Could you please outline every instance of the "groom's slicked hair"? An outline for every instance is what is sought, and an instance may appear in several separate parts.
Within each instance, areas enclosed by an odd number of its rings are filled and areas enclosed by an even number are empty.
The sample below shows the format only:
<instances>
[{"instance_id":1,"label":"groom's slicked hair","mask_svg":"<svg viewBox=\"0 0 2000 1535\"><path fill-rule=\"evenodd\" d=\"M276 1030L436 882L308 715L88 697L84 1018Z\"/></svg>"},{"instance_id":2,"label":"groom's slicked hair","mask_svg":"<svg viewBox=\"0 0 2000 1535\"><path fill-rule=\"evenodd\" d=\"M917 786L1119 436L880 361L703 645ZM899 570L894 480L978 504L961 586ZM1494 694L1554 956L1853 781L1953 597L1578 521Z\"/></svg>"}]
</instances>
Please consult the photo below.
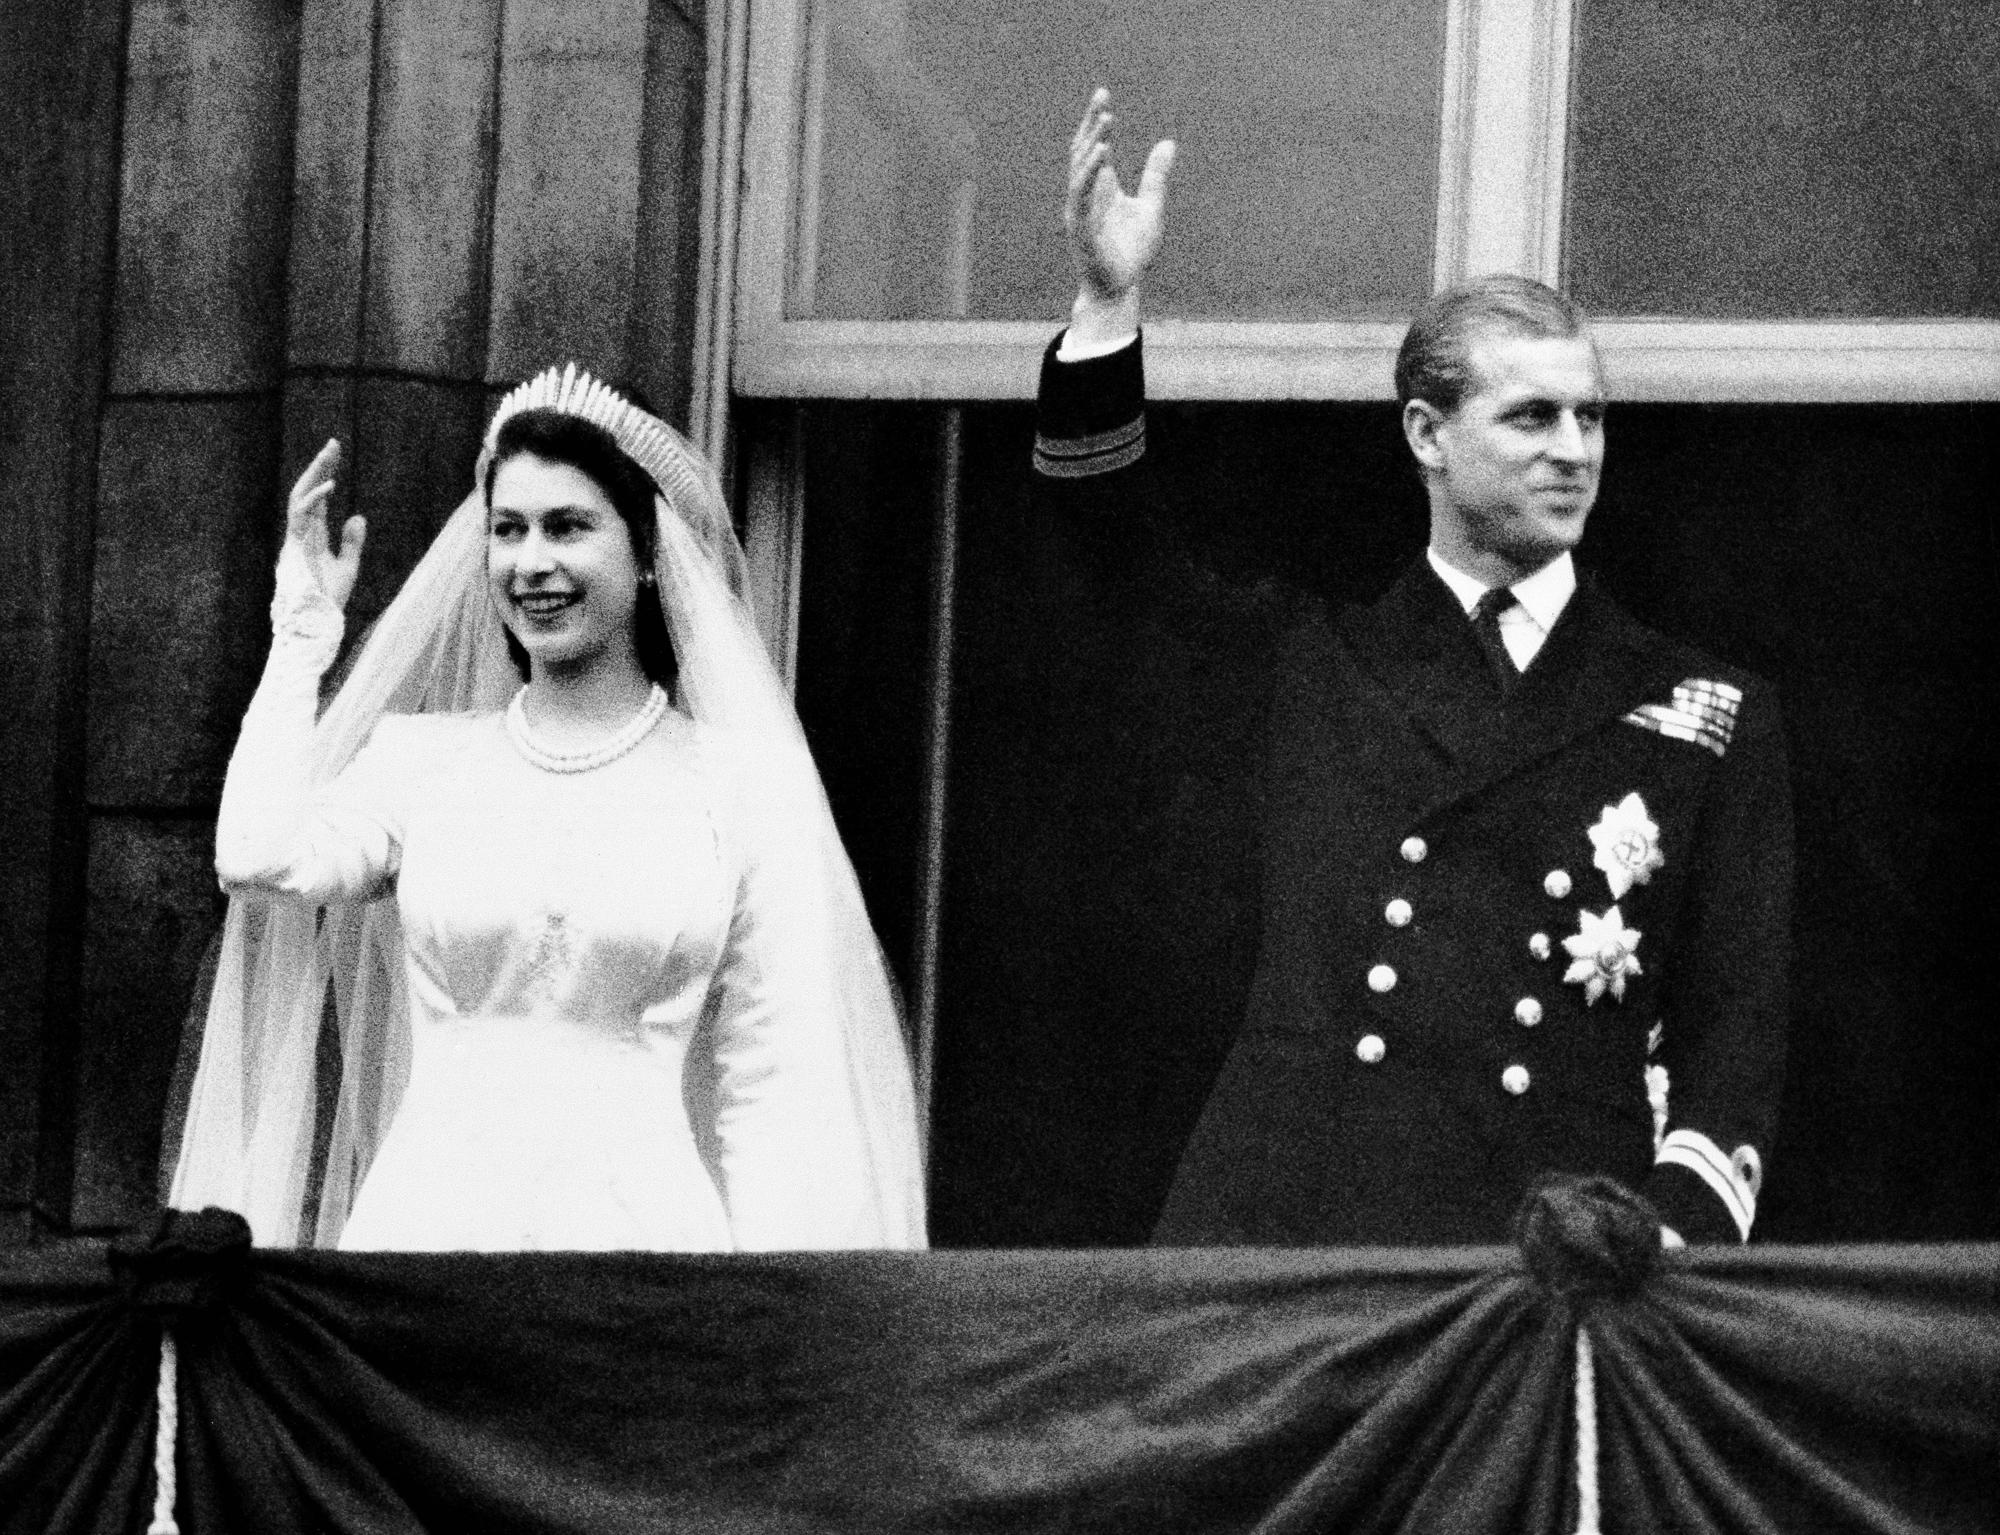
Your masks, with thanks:
<instances>
[{"instance_id":1,"label":"groom's slicked hair","mask_svg":"<svg viewBox=\"0 0 2000 1535\"><path fill-rule=\"evenodd\" d=\"M1432 296L1417 311L1402 342L1394 371L1399 406L1420 398L1447 414L1454 413L1477 382L1470 352L1477 336L1490 332L1533 338L1568 338L1589 335L1589 321L1583 310L1559 292L1537 281L1512 274L1496 274L1456 284Z\"/></svg>"}]
</instances>

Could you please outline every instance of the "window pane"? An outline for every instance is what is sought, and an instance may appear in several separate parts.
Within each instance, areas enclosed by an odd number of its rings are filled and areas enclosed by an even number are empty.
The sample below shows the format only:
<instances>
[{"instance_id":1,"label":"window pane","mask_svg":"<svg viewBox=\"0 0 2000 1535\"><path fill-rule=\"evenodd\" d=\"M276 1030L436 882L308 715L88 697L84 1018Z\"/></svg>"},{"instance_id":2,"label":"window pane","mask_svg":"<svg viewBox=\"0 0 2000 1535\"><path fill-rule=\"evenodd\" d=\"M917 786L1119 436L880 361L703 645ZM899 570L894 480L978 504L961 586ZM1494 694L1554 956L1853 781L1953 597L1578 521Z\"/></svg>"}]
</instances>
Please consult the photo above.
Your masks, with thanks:
<instances>
[{"instance_id":1,"label":"window pane","mask_svg":"<svg viewBox=\"0 0 2000 1535\"><path fill-rule=\"evenodd\" d=\"M1747 6L1736 0L1591 0L1580 8L1567 239L1570 290L1598 312L1735 318L2000 315L2000 7L1949 0L1858 0Z\"/></svg>"},{"instance_id":2,"label":"window pane","mask_svg":"<svg viewBox=\"0 0 2000 1535\"><path fill-rule=\"evenodd\" d=\"M1445 0L1299 0L1253 8L1174 0L1132 0L1087 6L1039 0L997 8L974 0L824 0L814 8L803 98L799 216L788 310L794 317L1031 319L1059 313L1074 287L1058 218L1069 136L1094 85L1113 90L1119 165L1129 185L1154 138L1174 135L1182 146L1171 189L1171 237L1148 290L1148 312L1184 317L1313 319L1403 313L1430 288Z\"/></svg>"}]
</instances>

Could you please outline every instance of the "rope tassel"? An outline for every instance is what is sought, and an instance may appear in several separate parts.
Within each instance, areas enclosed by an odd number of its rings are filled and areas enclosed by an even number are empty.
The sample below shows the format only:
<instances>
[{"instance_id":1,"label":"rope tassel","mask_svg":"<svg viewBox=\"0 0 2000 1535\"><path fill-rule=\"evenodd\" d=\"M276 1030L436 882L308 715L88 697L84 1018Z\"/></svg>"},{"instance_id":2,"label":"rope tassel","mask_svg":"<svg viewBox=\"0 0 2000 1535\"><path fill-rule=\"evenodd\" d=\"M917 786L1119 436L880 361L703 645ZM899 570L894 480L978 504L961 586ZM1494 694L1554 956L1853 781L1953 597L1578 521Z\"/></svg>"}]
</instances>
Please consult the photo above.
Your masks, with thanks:
<instances>
[{"instance_id":1,"label":"rope tassel","mask_svg":"<svg viewBox=\"0 0 2000 1535\"><path fill-rule=\"evenodd\" d=\"M1598 1431L1592 1342L1587 1329L1579 1323L1575 1337L1575 1397L1578 1516L1577 1535L1601 1535L1598 1475Z\"/></svg>"},{"instance_id":2,"label":"rope tassel","mask_svg":"<svg viewBox=\"0 0 2000 1535\"><path fill-rule=\"evenodd\" d=\"M164 1326L161 1331L154 1462L156 1489L152 1521L146 1535L181 1535L174 1513L177 1491L176 1468L176 1445L178 1421L177 1376L177 1353L173 1333Z\"/></svg>"},{"instance_id":3,"label":"rope tassel","mask_svg":"<svg viewBox=\"0 0 2000 1535\"><path fill-rule=\"evenodd\" d=\"M178 1433L177 1332L186 1327L199 1328L226 1312L244 1281L251 1244L251 1228L242 1215L213 1206L199 1211L162 1209L149 1232L131 1234L112 1243L106 1255L110 1271L117 1280L139 1336L156 1326L160 1336L154 1448L155 1502L147 1535L180 1535L175 1513L177 1490L176 1450Z\"/></svg>"},{"instance_id":4,"label":"rope tassel","mask_svg":"<svg viewBox=\"0 0 2000 1535\"><path fill-rule=\"evenodd\" d=\"M1577 1469L1578 1535L1600 1535L1599 1443L1593 1344L1584 1319L1592 1314L1594 1298L1629 1299L1642 1293L1660 1261L1662 1224L1657 1212L1637 1194L1607 1176L1550 1175L1535 1186L1516 1217L1515 1235L1524 1263L1542 1293L1543 1303L1574 1327L1575 1442Z\"/></svg>"}]
</instances>

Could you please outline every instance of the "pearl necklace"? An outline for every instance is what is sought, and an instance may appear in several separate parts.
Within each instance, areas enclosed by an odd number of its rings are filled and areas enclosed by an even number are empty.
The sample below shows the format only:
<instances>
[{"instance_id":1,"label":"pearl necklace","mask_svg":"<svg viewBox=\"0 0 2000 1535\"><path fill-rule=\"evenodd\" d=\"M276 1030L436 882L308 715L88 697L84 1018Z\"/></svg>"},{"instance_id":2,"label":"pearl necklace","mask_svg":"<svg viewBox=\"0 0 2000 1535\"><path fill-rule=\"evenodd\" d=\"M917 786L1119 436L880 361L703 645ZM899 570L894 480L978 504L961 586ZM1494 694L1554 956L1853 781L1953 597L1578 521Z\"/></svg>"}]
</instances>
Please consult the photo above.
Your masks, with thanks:
<instances>
[{"instance_id":1,"label":"pearl necklace","mask_svg":"<svg viewBox=\"0 0 2000 1535\"><path fill-rule=\"evenodd\" d=\"M654 730L669 708L668 695L658 684L654 684L644 705L622 728L597 745L581 751L557 751L537 742L524 713L525 686L515 694L506 712L506 726L510 737L521 754L534 765L548 771L569 774L585 772L607 764L631 752Z\"/></svg>"}]
</instances>

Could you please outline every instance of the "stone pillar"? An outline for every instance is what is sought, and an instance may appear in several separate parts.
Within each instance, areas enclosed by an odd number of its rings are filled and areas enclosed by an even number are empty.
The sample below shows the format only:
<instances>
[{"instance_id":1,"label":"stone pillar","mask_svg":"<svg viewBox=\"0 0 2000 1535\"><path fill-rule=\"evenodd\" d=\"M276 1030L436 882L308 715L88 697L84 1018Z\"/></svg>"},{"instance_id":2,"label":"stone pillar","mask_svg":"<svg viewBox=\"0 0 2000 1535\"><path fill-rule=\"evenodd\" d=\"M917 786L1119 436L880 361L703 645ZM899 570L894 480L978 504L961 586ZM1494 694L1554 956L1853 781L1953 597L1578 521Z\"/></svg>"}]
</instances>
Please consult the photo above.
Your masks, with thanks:
<instances>
[{"instance_id":1,"label":"stone pillar","mask_svg":"<svg viewBox=\"0 0 2000 1535\"><path fill-rule=\"evenodd\" d=\"M84 891L83 690L88 631L92 503L110 288L124 20L124 0L75 0L62 6L16 5L0 8L0 335L0 517L10 572L0 601L7 661L0 672L0 991L0 1243L60 1226L66 1218Z\"/></svg>"},{"instance_id":2,"label":"stone pillar","mask_svg":"<svg viewBox=\"0 0 2000 1535\"><path fill-rule=\"evenodd\" d=\"M263 0L130 0L110 356L99 429L83 775L89 805L81 1008L78 1017L70 1225L81 1230L118 1225L145 1211L155 1194L159 1114L196 972L221 910L212 869L212 824L221 775L260 657L278 523L275 509L299 18L296 7Z\"/></svg>"}]
</instances>

